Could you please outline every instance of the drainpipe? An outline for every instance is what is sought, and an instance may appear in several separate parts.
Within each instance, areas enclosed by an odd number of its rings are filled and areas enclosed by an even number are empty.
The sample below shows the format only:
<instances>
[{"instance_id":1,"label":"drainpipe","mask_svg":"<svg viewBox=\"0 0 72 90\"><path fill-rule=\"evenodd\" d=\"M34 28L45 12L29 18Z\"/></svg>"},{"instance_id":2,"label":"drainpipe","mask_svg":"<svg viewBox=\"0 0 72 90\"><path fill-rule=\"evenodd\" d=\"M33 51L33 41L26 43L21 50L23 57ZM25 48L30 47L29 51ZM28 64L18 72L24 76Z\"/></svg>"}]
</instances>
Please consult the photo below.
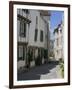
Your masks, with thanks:
<instances>
[{"instance_id":1,"label":"drainpipe","mask_svg":"<svg viewBox=\"0 0 72 90\"><path fill-rule=\"evenodd\" d=\"M50 23L46 22L46 29L47 35L46 33L47 37L46 35L47 43L47 62L48 62L49 50L49 24Z\"/></svg>"}]
</instances>

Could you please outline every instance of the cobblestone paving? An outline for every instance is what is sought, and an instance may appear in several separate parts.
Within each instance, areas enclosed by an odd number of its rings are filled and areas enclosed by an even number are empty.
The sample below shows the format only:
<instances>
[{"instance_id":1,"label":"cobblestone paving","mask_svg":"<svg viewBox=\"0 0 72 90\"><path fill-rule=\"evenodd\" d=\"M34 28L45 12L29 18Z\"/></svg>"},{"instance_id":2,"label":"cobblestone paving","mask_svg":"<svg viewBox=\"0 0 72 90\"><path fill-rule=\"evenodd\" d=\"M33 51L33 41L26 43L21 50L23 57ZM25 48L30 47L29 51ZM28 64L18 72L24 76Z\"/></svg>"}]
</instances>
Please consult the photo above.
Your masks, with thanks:
<instances>
[{"instance_id":1,"label":"cobblestone paving","mask_svg":"<svg viewBox=\"0 0 72 90\"><path fill-rule=\"evenodd\" d=\"M16 79L21 80L33 80L46 79L53 79L60 78L60 75L58 73L59 67L58 63L53 62L52 64L52 62L50 63L39 66L35 66L37 67L32 68L27 72L22 71L21 73L18 73L18 78Z\"/></svg>"},{"instance_id":2,"label":"cobblestone paving","mask_svg":"<svg viewBox=\"0 0 72 90\"><path fill-rule=\"evenodd\" d=\"M60 78L60 76L58 72L59 68L59 65L57 65L57 66L50 70L50 72L44 75L42 75L41 74L40 79L51 79Z\"/></svg>"}]
</instances>

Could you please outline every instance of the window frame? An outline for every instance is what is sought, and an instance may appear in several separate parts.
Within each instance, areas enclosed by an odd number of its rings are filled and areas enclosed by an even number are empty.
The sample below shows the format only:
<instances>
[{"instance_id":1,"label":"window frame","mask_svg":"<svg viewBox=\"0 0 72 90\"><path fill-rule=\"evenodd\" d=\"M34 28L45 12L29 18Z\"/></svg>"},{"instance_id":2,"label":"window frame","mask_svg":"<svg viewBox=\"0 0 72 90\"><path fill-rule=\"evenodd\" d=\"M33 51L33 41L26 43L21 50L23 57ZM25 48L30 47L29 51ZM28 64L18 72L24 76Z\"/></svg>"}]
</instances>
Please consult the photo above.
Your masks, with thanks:
<instances>
[{"instance_id":1,"label":"window frame","mask_svg":"<svg viewBox=\"0 0 72 90\"><path fill-rule=\"evenodd\" d=\"M38 29L36 27L35 31L34 40L36 43L38 34Z\"/></svg>"},{"instance_id":2,"label":"window frame","mask_svg":"<svg viewBox=\"0 0 72 90\"><path fill-rule=\"evenodd\" d=\"M40 30L40 41L43 42L43 30Z\"/></svg>"},{"instance_id":3,"label":"window frame","mask_svg":"<svg viewBox=\"0 0 72 90\"><path fill-rule=\"evenodd\" d=\"M22 20L20 20L20 37L26 37L26 32L27 26L26 22L25 22Z\"/></svg>"}]
</instances>

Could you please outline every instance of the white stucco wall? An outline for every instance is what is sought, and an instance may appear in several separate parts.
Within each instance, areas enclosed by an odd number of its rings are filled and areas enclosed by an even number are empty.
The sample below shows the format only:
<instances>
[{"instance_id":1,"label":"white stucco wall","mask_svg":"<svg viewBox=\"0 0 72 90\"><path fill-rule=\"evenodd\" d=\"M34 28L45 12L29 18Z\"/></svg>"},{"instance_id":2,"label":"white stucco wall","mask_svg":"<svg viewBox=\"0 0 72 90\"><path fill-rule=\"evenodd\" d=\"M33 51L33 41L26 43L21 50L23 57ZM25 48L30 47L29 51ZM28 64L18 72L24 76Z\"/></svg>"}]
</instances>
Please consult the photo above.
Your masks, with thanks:
<instances>
[{"instance_id":1,"label":"white stucco wall","mask_svg":"<svg viewBox=\"0 0 72 90\"><path fill-rule=\"evenodd\" d=\"M58 60L60 58L64 58L62 57L64 53L63 50L64 43L63 40L63 35L64 29L63 31L63 26L62 24L58 31L58 33L55 33L55 38L54 45L54 49L55 59ZM62 33L60 33L60 29L62 29ZM58 46L57 43L57 38L58 40ZM58 50L58 55L57 53Z\"/></svg>"},{"instance_id":2,"label":"white stucco wall","mask_svg":"<svg viewBox=\"0 0 72 90\"><path fill-rule=\"evenodd\" d=\"M45 26L43 21L40 17L40 12L36 10L30 10L31 17L31 21L29 31L29 45L31 46L44 47L44 36L45 38L44 30ZM36 21L36 15L38 18L38 27L36 28L38 28L37 41L34 41L35 35ZM40 30L44 31L43 32L43 42L40 41Z\"/></svg>"}]
</instances>

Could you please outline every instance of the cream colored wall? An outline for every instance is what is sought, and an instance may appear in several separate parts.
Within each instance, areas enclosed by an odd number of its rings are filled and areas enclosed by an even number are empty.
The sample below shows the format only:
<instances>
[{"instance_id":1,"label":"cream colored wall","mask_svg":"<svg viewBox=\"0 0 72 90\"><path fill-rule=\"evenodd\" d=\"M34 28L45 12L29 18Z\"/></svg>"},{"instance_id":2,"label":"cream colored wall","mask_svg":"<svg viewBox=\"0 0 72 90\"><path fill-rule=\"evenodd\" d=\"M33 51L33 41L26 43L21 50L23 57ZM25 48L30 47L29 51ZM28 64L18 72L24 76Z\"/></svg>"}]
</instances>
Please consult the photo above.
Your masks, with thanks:
<instances>
[{"instance_id":1,"label":"cream colored wall","mask_svg":"<svg viewBox=\"0 0 72 90\"><path fill-rule=\"evenodd\" d=\"M63 36L62 38L63 32L63 28L61 24L61 28L60 26L58 33L55 33L55 37L54 48L55 59L58 60L60 58L62 58L63 53L64 55L63 50ZM60 29L62 29L62 33L60 33ZM57 38L58 40L58 47L57 44ZM58 50L58 55L57 53Z\"/></svg>"},{"instance_id":2,"label":"cream colored wall","mask_svg":"<svg viewBox=\"0 0 72 90\"><path fill-rule=\"evenodd\" d=\"M45 33L45 24L41 17L40 16L40 12L36 10L37 11L33 10L30 10L31 17L31 21L32 21L30 25L29 32L29 45L32 46L40 47L44 47ZM37 26L38 30L37 41L34 41L35 34L36 22L36 16L38 16L38 28ZM40 30L44 31L43 32L43 42L40 41Z\"/></svg>"}]
</instances>

